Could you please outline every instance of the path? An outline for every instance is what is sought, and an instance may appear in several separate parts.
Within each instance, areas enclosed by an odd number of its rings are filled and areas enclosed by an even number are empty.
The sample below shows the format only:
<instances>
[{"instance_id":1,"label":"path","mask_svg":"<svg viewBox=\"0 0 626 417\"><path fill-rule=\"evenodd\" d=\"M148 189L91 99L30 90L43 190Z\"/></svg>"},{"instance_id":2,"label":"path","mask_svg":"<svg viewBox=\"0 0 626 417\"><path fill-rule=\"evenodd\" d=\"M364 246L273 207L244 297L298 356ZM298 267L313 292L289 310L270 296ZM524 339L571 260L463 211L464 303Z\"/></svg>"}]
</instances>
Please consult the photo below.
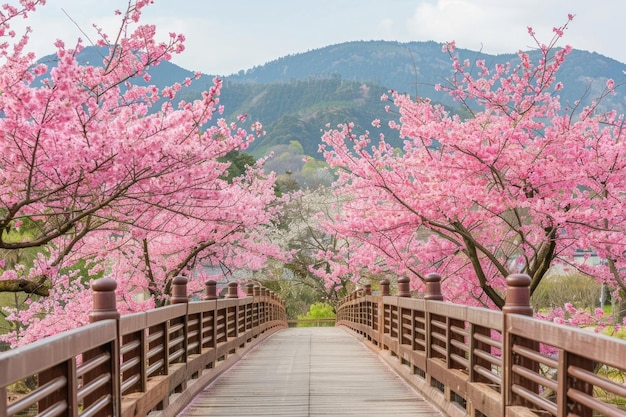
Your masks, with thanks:
<instances>
[{"instance_id":1,"label":"path","mask_svg":"<svg viewBox=\"0 0 626 417\"><path fill-rule=\"evenodd\" d=\"M228 371L202 392L188 405L180 416L393 416L397 417L412 416L440 417L441 413L437 411L406 383L402 380L370 350L354 337L340 328L291 328L277 333L250 352Z\"/></svg>"}]
</instances>

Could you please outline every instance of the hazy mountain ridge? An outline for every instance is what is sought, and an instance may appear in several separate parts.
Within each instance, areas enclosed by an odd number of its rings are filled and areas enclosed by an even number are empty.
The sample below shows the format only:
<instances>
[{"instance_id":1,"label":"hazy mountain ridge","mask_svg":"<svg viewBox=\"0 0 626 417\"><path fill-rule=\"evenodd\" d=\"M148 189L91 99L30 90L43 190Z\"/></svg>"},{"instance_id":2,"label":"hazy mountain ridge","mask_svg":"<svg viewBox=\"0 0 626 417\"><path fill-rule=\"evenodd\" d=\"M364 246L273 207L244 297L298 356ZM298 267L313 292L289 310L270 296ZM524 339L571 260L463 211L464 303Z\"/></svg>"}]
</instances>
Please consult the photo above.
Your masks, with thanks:
<instances>
[{"instance_id":1,"label":"hazy mountain ridge","mask_svg":"<svg viewBox=\"0 0 626 417\"><path fill-rule=\"evenodd\" d=\"M276 147L296 141L300 143L305 154L319 158L317 151L322 133L327 123L334 127L337 123L355 122L357 134L372 129L372 119L380 118L383 126L395 115L385 112L379 97L390 89L429 98L446 105L453 111L459 107L445 93L436 91L433 86L438 83L444 84L452 72L450 57L442 51L442 44L431 42L354 41L335 45L279 58L273 61L225 77L220 101L225 107L224 118L233 119L240 114L248 114L248 121L260 121L268 134L255 142L249 150L256 156L261 156ZM571 107L576 100L582 99L584 105L602 93L608 78L614 79L617 85L625 82L626 65L603 55L573 49L556 77L566 86L560 92L562 105ZM151 83L161 87L182 81L194 73L169 62L150 68ZM472 64L478 59L483 59L489 68L499 63L519 61L516 53L495 55L458 48L455 52L462 61L468 59ZM190 88L179 94L180 99L191 100L209 86L213 77L209 76L194 82ZM625 112L624 90L620 94L606 97L603 101L603 107ZM82 62L99 63L103 56L94 48L86 48L80 55ZM397 133L385 127L382 131L393 146L401 146L402 142ZM535 51L530 53L535 63L539 54ZM43 58L53 62L54 56Z\"/></svg>"},{"instance_id":2,"label":"hazy mountain ridge","mask_svg":"<svg viewBox=\"0 0 626 417\"><path fill-rule=\"evenodd\" d=\"M274 145L298 139L307 153L312 156L320 141L320 130L328 121L333 125L339 121L354 121L359 131L372 130L370 123L375 118L386 119L392 117L384 111L384 104L379 101L380 95L391 89L401 92L426 97L455 109L459 106L445 93L435 90L435 84L444 83L452 73L450 56L442 51L442 45L434 42L416 42L406 43L382 41L361 41L344 43L281 58L226 77L222 97L228 113L246 113L266 126L268 135L252 147L252 150L265 150ZM562 105L572 107L578 99L585 105L602 93L607 79L612 78L619 84L625 81L624 73L626 65L600 54L577 50L572 50L556 77L566 86L560 92ZM481 58L489 67L508 62L517 63L519 59L516 53L495 55L458 48L455 53L462 61L466 59L472 63ZM605 97L602 106L615 108L624 113L624 91L618 95ZM353 96L363 84L370 88L369 102L354 102ZM386 137L395 146L402 146L397 133L385 130ZM530 52L534 63L539 59L538 51ZM244 90L253 91L246 100L241 95ZM230 101L233 95L239 95L237 103ZM297 99L303 96L311 98L312 94L316 100ZM338 101L344 102L343 106L332 106ZM291 121L292 131L288 127L287 115ZM273 114L266 109L281 109ZM281 120L280 129L273 124ZM345 89L338 88L338 84L343 83ZM347 95L341 100L341 91ZM320 94L313 94L316 88Z\"/></svg>"},{"instance_id":3,"label":"hazy mountain ridge","mask_svg":"<svg viewBox=\"0 0 626 417\"><path fill-rule=\"evenodd\" d=\"M256 83L273 83L296 79L325 76L339 76L343 79L375 83L403 93L428 97L437 102L453 103L445 93L434 91L434 85L439 83L444 84L452 72L450 57L442 51L442 44L434 42L412 42L406 43L383 41L361 41L338 44L300 54L283 57L268 63L228 77L232 81ZM618 83L624 80L625 64L599 54L585 51L574 50L569 54L558 75L559 80L563 82L567 96L561 97L565 101L572 102L585 96L586 91L590 93L604 87L607 78L612 78ZM489 68L499 63L518 62L517 53L494 55L458 48L455 52L461 61L468 59L472 64L479 59L484 60ZM538 51L531 51L530 54L536 63L539 56ZM595 86L588 83L596 80ZM618 100L623 103L623 97Z\"/></svg>"}]
</instances>

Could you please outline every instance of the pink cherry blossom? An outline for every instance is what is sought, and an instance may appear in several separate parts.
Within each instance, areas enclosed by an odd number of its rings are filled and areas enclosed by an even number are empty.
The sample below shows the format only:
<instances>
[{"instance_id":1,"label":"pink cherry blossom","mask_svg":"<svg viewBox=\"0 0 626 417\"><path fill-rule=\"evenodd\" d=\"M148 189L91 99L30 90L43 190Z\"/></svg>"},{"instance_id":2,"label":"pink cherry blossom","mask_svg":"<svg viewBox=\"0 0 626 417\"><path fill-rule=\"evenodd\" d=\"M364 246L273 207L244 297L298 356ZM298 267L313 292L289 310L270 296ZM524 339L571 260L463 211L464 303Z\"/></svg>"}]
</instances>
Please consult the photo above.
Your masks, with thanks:
<instances>
[{"instance_id":1,"label":"pink cherry blossom","mask_svg":"<svg viewBox=\"0 0 626 417\"><path fill-rule=\"evenodd\" d=\"M444 296L449 301L484 306L503 307L506 275L521 272L531 276L533 290L554 264L583 271L614 290L626 290L622 271L626 270L626 194L626 166L623 124L624 116L612 110L601 112L597 102L576 111L562 108L555 92L567 88L555 78L572 47L555 47L568 25L564 24L547 44L539 41L530 27L529 32L541 55L536 59L520 51L518 63L487 68L485 63L460 62L451 50L454 44L447 44L443 49L451 58L451 78L439 87L465 108L467 117L455 114L423 97L414 98L391 91L389 95L400 116L389 124L405 142L401 151L392 148L382 139L370 139L368 132L357 132L351 123L324 132L320 149L329 165L339 173L334 192L345 203L325 224L327 231L348 241L350 252L333 252L329 270L315 271L332 285L338 277L348 274L355 280L382 273L411 277L412 289L421 290L426 273L437 272L442 275ZM573 255L580 249L595 251L605 265L577 264ZM576 314L572 320L579 324L587 322L587 318Z\"/></svg>"},{"instance_id":2,"label":"pink cherry blossom","mask_svg":"<svg viewBox=\"0 0 626 417\"><path fill-rule=\"evenodd\" d=\"M44 283L50 294L28 303L28 309L8 308L9 320L15 322L15 331L2 337L14 346L86 323L91 305L89 281L105 274L117 280L118 308L122 314L147 309L167 302L172 279L179 274L189 277L189 291L199 293L203 288L208 265L218 265L226 271L263 269L268 258L286 259L279 247L268 239L267 228L280 216L281 204L274 192L275 175L263 172L262 160L230 182L223 179L229 165L219 160L233 150L244 150L263 130L261 123L253 122L249 132L237 123L229 123L218 117L222 110L219 100L222 82L218 79L196 99L175 104L172 100L192 83L190 78L159 90L156 86L141 86L151 79L146 71L184 50L184 36L173 33L165 43L158 41L156 26L141 23L143 9L153 1L137 0L121 13L119 33L110 36L97 27L100 46L107 48L101 63L84 64L77 55L84 48L80 39L72 49L57 40L57 62L54 68L35 64L35 56L23 52L28 41L27 37L1 45L0 108L2 112L0 144L0 229L5 230L23 229L26 224L37 226L36 231L17 241L1 234L0 248L11 252L32 248L37 258L10 266L3 260L0 280L24 279ZM7 18L0 25L6 34L12 22L44 2L19 1L22 8L5 7Z\"/></svg>"}]
</instances>

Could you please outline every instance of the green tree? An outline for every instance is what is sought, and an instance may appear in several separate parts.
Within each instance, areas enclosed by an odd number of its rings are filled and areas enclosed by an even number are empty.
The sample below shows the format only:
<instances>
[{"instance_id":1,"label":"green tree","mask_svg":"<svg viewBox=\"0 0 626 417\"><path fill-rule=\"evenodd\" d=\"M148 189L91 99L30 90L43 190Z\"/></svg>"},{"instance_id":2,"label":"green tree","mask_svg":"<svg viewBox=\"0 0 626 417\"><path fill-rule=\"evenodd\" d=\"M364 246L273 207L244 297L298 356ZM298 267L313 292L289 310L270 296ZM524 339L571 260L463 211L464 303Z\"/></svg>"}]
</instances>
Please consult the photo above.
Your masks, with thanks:
<instances>
[{"instance_id":1,"label":"green tree","mask_svg":"<svg viewBox=\"0 0 626 417\"><path fill-rule=\"evenodd\" d=\"M312 285L306 285L300 280L294 279L292 272L281 265L279 278L275 279L267 278L260 280L263 286L269 289L278 295L281 299L285 300L285 307L288 320L295 320L301 315L306 314L311 304L319 300L319 295Z\"/></svg>"},{"instance_id":2,"label":"green tree","mask_svg":"<svg viewBox=\"0 0 626 417\"><path fill-rule=\"evenodd\" d=\"M298 315L298 320L308 320L329 319L333 319L337 316L333 308L330 304L323 302L317 302L310 305L309 310L306 315ZM315 322L306 322L304 323L299 323L297 327L307 327L318 326L319 324Z\"/></svg>"},{"instance_id":3,"label":"green tree","mask_svg":"<svg viewBox=\"0 0 626 417\"><path fill-rule=\"evenodd\" d=\"M246 171L247 167L254 165L256 161L253 156L247 153L236 150L231 150L233 151L228 152L224 157L218 158L218 162L226 163L230 163L229 167L221 177L222 179L226 180L231 184L233 179L241 175Z\"/></svg>"}]
</instances>

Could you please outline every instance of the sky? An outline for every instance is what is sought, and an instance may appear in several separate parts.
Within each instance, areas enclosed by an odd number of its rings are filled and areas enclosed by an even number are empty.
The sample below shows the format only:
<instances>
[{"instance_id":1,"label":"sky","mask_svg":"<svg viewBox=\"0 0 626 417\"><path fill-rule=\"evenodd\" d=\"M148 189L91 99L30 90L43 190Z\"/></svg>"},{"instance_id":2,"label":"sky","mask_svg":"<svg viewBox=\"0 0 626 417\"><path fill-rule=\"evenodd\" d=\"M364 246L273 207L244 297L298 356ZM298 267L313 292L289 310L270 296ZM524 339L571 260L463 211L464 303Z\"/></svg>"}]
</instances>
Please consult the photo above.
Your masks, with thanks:
<instances>
[{"instance_id":1,"label":"sky","mask_svg":"<svg viewBox=\"0 0 626 417\"><path fill-rule=\"evenodd\" d=\"M186 35L186 50L172 61L185 69L216 75L227 75L258 66L282 57L349 41L370 40L456 42L457 47L482 51L490 54L511 53L536 47L528 33L528 26L533 28L541 42L548 43L553 35L552 28L566 23L568 14L575 15L559 45L596 52L626 64L626 48L622 45L626 36L626 2L621 0L315 0L156 0L145 11L142 22L155 24L165 40L170 31ZM78 37L96 39L93 23L113 34L120 19L114 13L115 9L125 10L130 0L47 0L47 4L28 18L28 23L34 31L29 48L40 56L55 52L52 43L58 38L71 45Z\"/></svg>"}]
</instances>

